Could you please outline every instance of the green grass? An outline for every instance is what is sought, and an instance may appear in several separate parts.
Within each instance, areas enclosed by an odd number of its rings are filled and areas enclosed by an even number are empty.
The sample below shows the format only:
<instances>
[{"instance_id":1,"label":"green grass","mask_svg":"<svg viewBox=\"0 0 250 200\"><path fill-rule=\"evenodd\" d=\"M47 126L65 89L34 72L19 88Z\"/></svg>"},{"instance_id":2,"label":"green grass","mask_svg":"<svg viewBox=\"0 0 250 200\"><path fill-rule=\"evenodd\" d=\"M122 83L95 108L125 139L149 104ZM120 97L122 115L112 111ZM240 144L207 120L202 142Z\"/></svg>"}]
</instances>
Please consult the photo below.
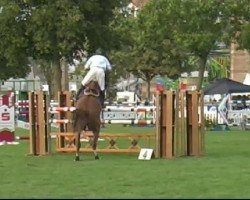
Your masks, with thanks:
<instances>
[{"instance_id":1,"label":"green grass","mask_svg":"<svg viewBox=\"0 0 250 200\"><path fill-rule=\"evenodd\" d=\"M108 124L104 126L106 127L101 128L101 132L108 133L139 133L137 134L142 133L140 134L147 133L154 133L155 130L154 127L143 127L133 126L125 126L117 124L112 125ZM25 129L18 128L16 131L16 135L27 135L29 134L29 130L25 130ZM59 129L55 128L52 128L52 132L55 132Z\"/></svg>"},{"instance_id":2,"label":"green grass","mask_svg":"<svg viewBox=\"0 0 250 200\"><path fill-rule=\"evenodd\" d=\"M250 178L250 131L243 132L235 130L231 131L206 132L206 155L199 157L181 157L170 160L160 159L154 159L147 161L138 160L138 155L134 155L100 154L102 159L95 161L92 154L82 154L80 162L73 162L74 154L58 154L54 153L48 156L27 156L29 146L27 141L23 141L18 145L8 145L0 146L0 198L132 198L205 198L250 198L249 182ZM115 127L107 126L102 132L131 132L131 128L127 127ZM151 128L133 128L132 132L150 133L155 129ZM18 130L17 134L26 134L25 131Z\"/></svg>"}]
</instances>

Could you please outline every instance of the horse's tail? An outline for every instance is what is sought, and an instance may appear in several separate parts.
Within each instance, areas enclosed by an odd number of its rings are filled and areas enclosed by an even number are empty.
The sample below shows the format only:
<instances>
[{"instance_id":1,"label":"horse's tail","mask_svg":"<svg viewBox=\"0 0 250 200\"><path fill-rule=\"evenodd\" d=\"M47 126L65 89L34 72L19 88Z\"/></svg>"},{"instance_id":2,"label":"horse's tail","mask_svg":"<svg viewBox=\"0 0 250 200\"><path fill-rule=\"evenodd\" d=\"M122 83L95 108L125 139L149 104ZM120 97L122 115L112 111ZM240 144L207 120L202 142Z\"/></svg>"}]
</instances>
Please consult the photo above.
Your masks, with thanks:
<instances>
[{"instance_id":1,"label":"horse's tail","mask_svg":"<svg viewBox=\"0 0 250 200\"><path fill-rule=\"evenodd\" d=\"M74 132L78 132L84 130L85 130L87 124L88 114L89 116L88 112L82 110L76 109L73 113L73 130Z\"/></svg>"},{"instance_id":2,"label":"horse's tail","mask_svg":"<svg viewBox=\"0 0 250 200\"><path fill-rule=\"evenodd\" d=\"M76 119L77 121L76 115L76 111L75 109L72 113L72 117L73 129L74 133L76 130L75 131L76 126Z\"/></svg>"}]
</instances>

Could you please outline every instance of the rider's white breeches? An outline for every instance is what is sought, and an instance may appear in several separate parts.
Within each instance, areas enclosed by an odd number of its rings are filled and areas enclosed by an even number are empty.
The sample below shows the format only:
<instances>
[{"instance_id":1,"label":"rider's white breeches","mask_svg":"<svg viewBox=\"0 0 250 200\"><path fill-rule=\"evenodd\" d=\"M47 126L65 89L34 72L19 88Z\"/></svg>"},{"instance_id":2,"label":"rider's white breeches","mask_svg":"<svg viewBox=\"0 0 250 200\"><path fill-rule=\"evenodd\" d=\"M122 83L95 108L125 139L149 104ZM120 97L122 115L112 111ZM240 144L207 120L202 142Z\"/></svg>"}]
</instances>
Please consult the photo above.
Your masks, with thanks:
<instances>
[{"instance_id":1,"label":"rider's white breeches","mask_svg":"<svg viewBox=\"0 0 250 200\"><path fill-rule=\"evenodd\" d=\"M99 86L102 91L105 89L105 73L103 69L98 67L91 67L91 68L86 75L82 81L83 82L81 82L83 86L89 83L91 80L96 81L98 82Z\"/></svg>"}]
</instances>

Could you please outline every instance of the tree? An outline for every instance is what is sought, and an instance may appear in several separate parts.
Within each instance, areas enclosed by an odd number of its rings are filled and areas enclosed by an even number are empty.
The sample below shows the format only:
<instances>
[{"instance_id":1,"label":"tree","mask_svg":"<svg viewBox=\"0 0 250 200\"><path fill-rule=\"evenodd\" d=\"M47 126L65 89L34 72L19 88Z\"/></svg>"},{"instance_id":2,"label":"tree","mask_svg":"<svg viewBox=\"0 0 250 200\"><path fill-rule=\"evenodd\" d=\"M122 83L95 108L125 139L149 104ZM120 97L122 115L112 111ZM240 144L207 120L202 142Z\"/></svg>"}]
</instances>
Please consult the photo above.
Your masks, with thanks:
<instances>
[{"instance_id":1,"label":"tree","mask_svg":"<svg viewBox=\"0 0 250 200\"><path fill-rule=\"evenodd\" d=\"M229 46L233 38L235 38L240 26L244 20L245 11L242 7L249 7L248 1L244 0L237 1L227 0L223 1L223 2L215 0L204 1L198 0L188 1L184 1L180 0L181 4L180 8L181 12L178 12L178 20L179 26L178 33L177 37L181 43L186 47L189 52L193 54L199 58L200 65L199 70L199 81L197 86L197 90L200 90L202 87L203 79L203 75L206 67L207 61L212 50L217 49L217 42L223 41Z\"/></svg>"},{"instance_id":2,"label":"tree","mask_svg":"<svg viewBox=\"0 0 250 200\"><path fill-rule=\"evenodd\" d=\"M87 41L89 45L89 49L84 49L92 53L95 49L100 48L107 49L112 43L112 39L109 34L111 32L108 27L109 21L112 17L112 9L118 4L111 1L105 1L105 5L103 1L65 1L57 0L55 1L43 1L42 3L34 1L35 8L32 12L28 32L32 39L34 56L40 59L43 59L51 62L54 70L54 76L56 81L54 83L55 87L55 91L61 91L61 82L57 81L62 79L61 64L62 57L68 62L72 62L74 52L83 48Z\"/></svg>"},{"instance_id":3,"label":"tree","mask_svg":"<svg viewBox=\"0 0 250 200\"><path fill-rule=\"evenodd\" d=\"M0 8L0 25L1 23L0 30L0 70L1 68L0 79L2 80L6 80L11 77L15 78L20 77L25 77L28 72L30 72L30 68L28 60L28 55L26 50L28 46L28 39L25 33L25 22L19 22L15 16L19 16L20 12L18 5L10 5L5 1L1 1Z\"/></svg>"},{"instance_id":4,"label":"tree","mask_svg":"<svg viewBox=\"0 0 250 200\"><path fill-rule=\"evenodd\" d=\"M238 41L240 45L240 49L241 48L248 50L250 53L250 23L246 23L242 28L241 35L239 37Z\"/></svg>"},{"instance_id":5,"label":"tree","mask_svg":"<svg viewBox=\"0 0 250 200\"><path fill-rule=\"evenodd\" d=\"M235 36L244 18L247 14L246 9L240 9L248 6L247 0L242 0L238 1L228 0L221 1L215 0L201 1L203 0L159 0L155 1L150 1L133 21L133 25L128 26L132 33L128 34L128 28L126 32L132 39L131 48L127 48L131 56L131 60L134 65L130 65L133 72L140 76L139 73L143 72L147 80L150 80L156 73L161 74L165 74L169 76L174 75L178 76L183 69L188 71L190 66L183 64L188 63L188 55L198 58L199 81L197 84L197 90L200 90L202 86L204 73L210 53L217 48L217 43L223 41L229 44Z\"/></svg>"},{"instance_id":6,"label":"tree","mask_svg":"<svg viewBox=\"0 0 250 200\"><path fill-rule=\"evenodd\" d=\"M86 50L91 54L98 48L108 51L114 47L117 42L112 39L113 33L109 26L109 24L113 17L113 9L123 5L123 1L118 1L108 0L104 1L100 0L91 1L69 0L44 0L40 1L32 0L9 1L3 0L0 5L3 7L3 13L9 8L15 10L10 13L10 18L18 19L13 24L14 27L20 27L20 33L26 36L27 41L24 47L26 54L37 60L43 60L50 64L50 65L46 67L50 67L55 87L53 91L55 97L55 91L61 91L62 85L62 65L61 61L63 60L69 63L73 62L74 53L78 50ZM89 49L83 49L87 41L89 45ZM1 17L6 21L6 14L2 13ZM15 33L10 32L10 38L13 38Z\"/></svg>"},{"instance_id":7,"label":"tree","mask_svg":"<svg viewBox=\"0 0 250 200\"><path fill-rule=\"evenodd\" d=\"M158 1L153 1L148 3L136 17L130 16L132 17L127 16L119 28L120 33L127 39L120 52L116 52L116 57L118 57L119 63L122 68L122 71L126 70L126 72L131 73L147 82L147 98L150 99L150 87L152 79L158 75L166 75L171 78L176 78L184 69L187 56L184 53L181 46L176 45L172 35L171 26L168 21L164 21L161 17L163 10L159 9L158 5Z\"/></svg>"}]
</instances>

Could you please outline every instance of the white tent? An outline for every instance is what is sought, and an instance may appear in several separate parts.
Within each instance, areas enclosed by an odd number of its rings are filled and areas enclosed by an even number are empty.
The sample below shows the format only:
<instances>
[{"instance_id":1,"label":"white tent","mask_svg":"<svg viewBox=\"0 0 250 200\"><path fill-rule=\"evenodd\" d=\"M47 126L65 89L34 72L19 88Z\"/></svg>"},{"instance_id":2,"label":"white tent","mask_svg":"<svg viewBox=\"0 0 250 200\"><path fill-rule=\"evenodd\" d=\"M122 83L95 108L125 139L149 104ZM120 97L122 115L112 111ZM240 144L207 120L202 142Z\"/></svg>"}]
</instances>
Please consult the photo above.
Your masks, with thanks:
<instances>
[{"instance_id":1,"label":"white tent","mask_svg":"<svg viewBox=\"0 0 250 200\"><path fill-rule=\"evenodd\" d=\"M247 73L243 82L243 84L248 85L250 85L250 74L248 73Z\"/></svg>"}]
</instances>

